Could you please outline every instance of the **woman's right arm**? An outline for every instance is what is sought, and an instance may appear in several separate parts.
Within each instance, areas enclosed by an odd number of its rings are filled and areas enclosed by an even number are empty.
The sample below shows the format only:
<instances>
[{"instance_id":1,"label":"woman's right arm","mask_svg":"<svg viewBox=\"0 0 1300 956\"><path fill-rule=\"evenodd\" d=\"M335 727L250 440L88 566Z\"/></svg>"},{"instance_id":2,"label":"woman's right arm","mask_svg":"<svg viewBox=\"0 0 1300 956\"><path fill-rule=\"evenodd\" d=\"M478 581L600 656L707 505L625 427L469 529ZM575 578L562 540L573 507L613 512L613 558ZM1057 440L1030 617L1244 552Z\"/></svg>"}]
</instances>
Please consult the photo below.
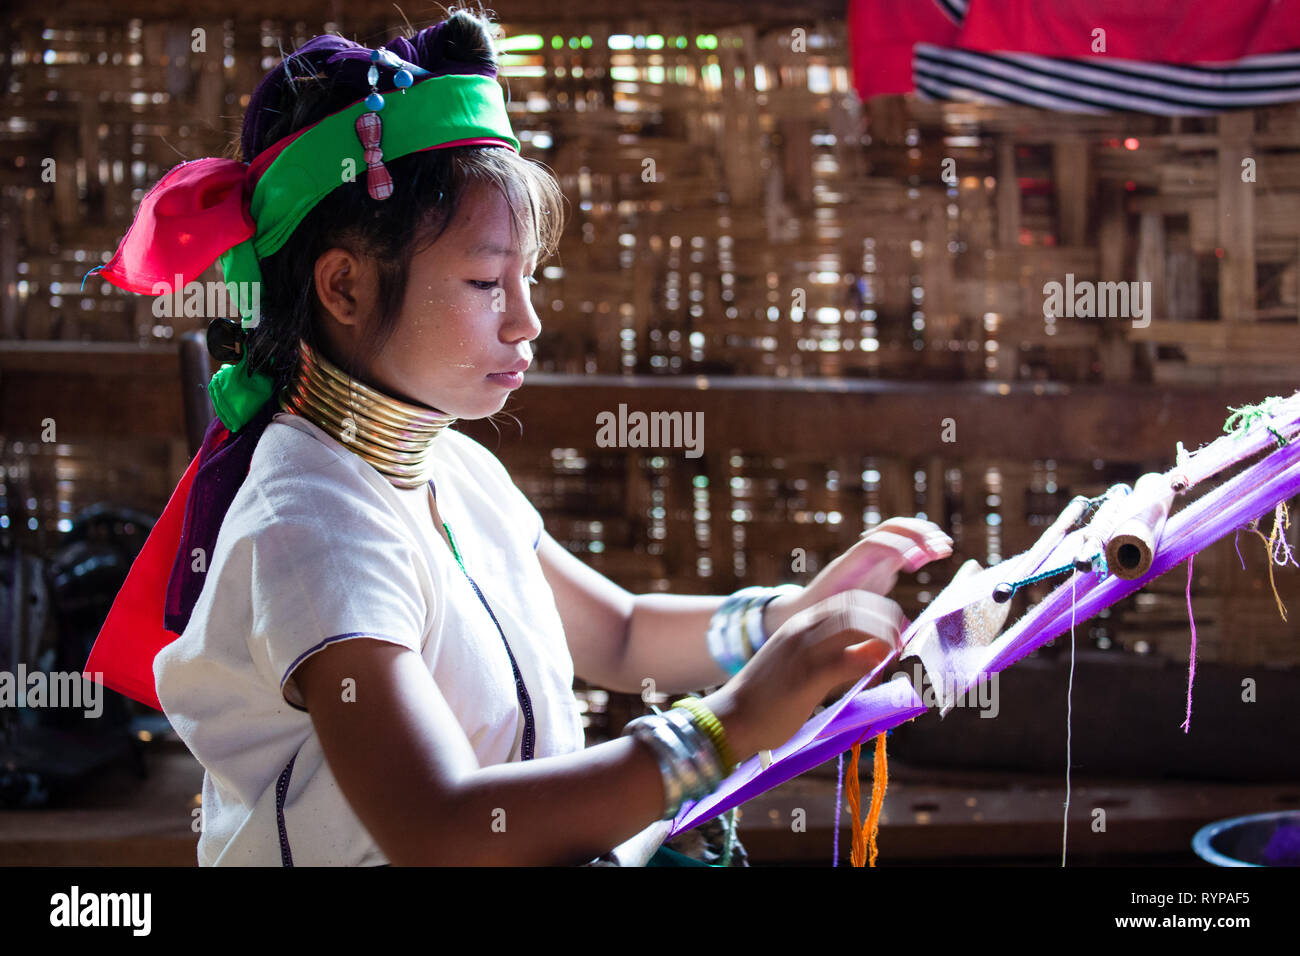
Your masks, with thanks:
<instances>
[{"instance_id":1,"label":"woman's right arm","mask_svg":"<svg viewBox=\"0 0 1300 956\"><path fill-rule=\"evenodd\" d=\"M331 769L347 801L393 865L561 865L585 863L641 831L662 815L664 795L658 765L650 750L628 736L572 754L481 768L470 744L420 656L408 648L360 637L328 646L299 665L294 675ZM345 678L355 679L355 702L344 701L340 689Z\"/></svg>"},{"instance_id":2,"label":"woman's right arm","mask_svg":"<svg viewBox=\"0 0 1300 956\"><path fill-rule=\"evenodd\" d=\"M480 768L469 742L421 657L411 649L378 640L358 638L327 646L301 663L293 673L331 770L350 806L389 860L396 865L573 865L588 862L638 833L662 817L665 797L658 763L648 747L626 736L570 754ZM830 690L860 678L889 654L905 621L897 604L878 595L853 590L800 613L781 627L732 681L704 699L723 724L738 759L780 745L792 735ZM347 678L354 680L355 694L340 692Z\"/></svg>"}]
</instances>

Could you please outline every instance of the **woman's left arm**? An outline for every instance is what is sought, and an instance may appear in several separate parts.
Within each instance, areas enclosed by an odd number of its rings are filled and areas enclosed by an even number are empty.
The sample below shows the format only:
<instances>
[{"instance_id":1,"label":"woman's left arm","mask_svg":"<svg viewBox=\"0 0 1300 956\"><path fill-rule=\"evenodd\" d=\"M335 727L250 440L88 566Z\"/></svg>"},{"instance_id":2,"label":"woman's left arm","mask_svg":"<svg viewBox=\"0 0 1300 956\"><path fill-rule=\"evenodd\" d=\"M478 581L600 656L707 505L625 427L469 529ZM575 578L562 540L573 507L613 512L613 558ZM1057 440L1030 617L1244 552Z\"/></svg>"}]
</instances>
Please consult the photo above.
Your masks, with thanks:
<instances>
[{"instance_id":1,"label":"woman's left arm","mask_svg":"<svg viewBox=\"0 0 1300 956\"><path fill-rule=\"evenodd\" d=\"M615 692L642 693L645 679L653 680L655 693L671 694L720 685L730 677L709 654L706 637L711 616L725 597L650 593L634 595L583 563L543 530L537 553L554 594L578 677ZM924 564L951 555L951 539L935 524L916 518L892 518L866 533L851 548L827 565L803 591L776 598L764 608L763 632L771 636L792 614L846 590L861 589L884 595L892 589L900 570L914 571Z\"/></svg>"},{"instance_id":2,"label":"woman's left arm","mask_svg":"<svg viewBox=\"0 0 1300 956\"><path fill-rule=\"evenodd\" d=\"M590 683L617 692L642 694L644 679L653 679L656 693L674 693L720 685L729 677L710 656L705 637L710 619L723 597L663 594L632 594L576 558L544 530L537 551L546 579L553 590L577 676ZM773 629L788 616L769 605L764 620Z\"/></svg>"}]
</instances>

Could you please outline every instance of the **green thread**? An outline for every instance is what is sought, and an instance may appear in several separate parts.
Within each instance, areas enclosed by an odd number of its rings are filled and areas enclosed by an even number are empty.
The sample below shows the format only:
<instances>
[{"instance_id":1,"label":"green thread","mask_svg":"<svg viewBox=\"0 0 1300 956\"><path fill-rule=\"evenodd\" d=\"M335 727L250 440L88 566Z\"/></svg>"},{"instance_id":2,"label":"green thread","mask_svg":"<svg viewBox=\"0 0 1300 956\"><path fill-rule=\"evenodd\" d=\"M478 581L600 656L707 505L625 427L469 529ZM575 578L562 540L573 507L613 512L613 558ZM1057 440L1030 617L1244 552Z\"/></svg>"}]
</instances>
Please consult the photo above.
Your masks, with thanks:
<instances>
[{"instance_id":1,"label":"green thread","mask_svg":"<svg viewBox=\"0 0 1300 956\"><path fill-rule=\"evenodd\" d=\"M719 863L720 867L730 867L733 853L736 835L737 823L737 808L734 807L723 816L723 825L726 835L723 852Z\"/></svg>"},{"instance_id":2,"label":"green thread","mask_svg":"<svg viewBox=\"0 0 1300 956\"><path fill-rule=\"evenodd\" d=\"M1284 400L1279 396L1271 396L1257 404L1238 407L1229 406L1228 410L1233 413L1224 421L1223 432L1240 437L1259 421L1274 414L1276 407ZM1283 440L1274 431L1274 437Z\"/></svg>"},{"instance_id":3,"label":"green thread","mask_svg":"<svg viewBox=\"0 0 1300 956\"><path fill-rule=\"evenodd\" d=\"M456 560L464 573L468 574L460 555L450 528L444 520L442 524L447 534L451 549Z\"/></svg>"},{"instance_id":4,"label":"green thread","mask_svg":"<svg viewBox=\"0 0 1300 956\"><path fill-rule=\"evenodd\" d=\"M1073 569L1073 560L1058 567L1050 569L1022 579L1008 583L1012 590L1012 596L1022 587L1053 577ZM1092 558L1093 570L1099 570L1104 577L1109 572L1103 551ZM1084 518L1094 515L1109 495L1109 493L1089 499L1089 510Z\"/></svg>"},{"instance_id":5,"label":"green thread","mask_svg":"<svg viewBox=\"0 0 1300 956\"><path fill-rule=\"evenodd\" d=\"M1015 582L1010 583L1013 595L1020 588L1071 570L1073 567L1073 562L1067 562L1066 564L1028 577Z\"/></svg>"}]
</instances>

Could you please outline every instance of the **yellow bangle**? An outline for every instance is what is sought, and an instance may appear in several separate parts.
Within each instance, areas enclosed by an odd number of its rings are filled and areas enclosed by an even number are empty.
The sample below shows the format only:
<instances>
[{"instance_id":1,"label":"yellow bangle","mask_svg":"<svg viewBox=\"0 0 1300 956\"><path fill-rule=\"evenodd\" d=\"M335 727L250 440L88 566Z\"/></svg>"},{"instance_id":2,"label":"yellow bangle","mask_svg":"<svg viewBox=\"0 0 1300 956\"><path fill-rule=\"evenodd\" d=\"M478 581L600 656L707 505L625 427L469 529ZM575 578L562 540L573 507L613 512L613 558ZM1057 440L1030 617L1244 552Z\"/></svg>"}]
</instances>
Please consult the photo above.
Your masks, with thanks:
<instances>
[{"instance_id":1,"label":"yellow bangle","mask_svg":"<svg viewBox=\"0 0 1300 956\"><path fill-rule=\"evenodd\" d=\"M727 742L725 731L719 719L698 697L687 697L674 702L672 706L687 710L712 743L725 770L729 772L738 764Z\"/></svg>"}]
</instances>

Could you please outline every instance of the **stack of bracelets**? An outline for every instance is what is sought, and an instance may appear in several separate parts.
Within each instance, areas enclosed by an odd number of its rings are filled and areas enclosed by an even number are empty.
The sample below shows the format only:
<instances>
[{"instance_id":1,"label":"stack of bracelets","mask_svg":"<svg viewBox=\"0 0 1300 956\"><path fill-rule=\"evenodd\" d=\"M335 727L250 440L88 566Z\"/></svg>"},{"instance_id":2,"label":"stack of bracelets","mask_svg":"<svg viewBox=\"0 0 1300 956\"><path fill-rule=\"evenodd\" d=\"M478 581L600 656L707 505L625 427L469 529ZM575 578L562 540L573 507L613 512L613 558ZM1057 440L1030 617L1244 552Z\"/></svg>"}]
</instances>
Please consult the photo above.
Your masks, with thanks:
<instances>
[{"instance_id":1,"label":"stack of bracelets","mask_svg":"<svg viewBox=\"0 0 1300 956\"><path fill-rule=\"evenodd\" d=\"M688 697L675 702L669 710L636 718L628 723L623 733L645 742L655 754L663 779L666 798L664 820L673 819L686 801L697 801L714 790L738 763L728 744L721 722L698 698ZM708 631L708 646L713 657L728 674L734 675L767 639L762 623L762 612L767 603L786 592L803 590L797 585L783 585L776 588L747 587L729 596L713 614Z\"/></svg>"},{"instance_id":2,"label":"stack of bracelets","mask_svg":"<svg viewBox=\"0 0 1300 956\"><path fill-rule=\"evenodd\" d=\"M707 639L710 654L729 675L737 674L747 660L753 656L766 640L763 625L763 611L769 602L788 592L798 592L803 589L797 585L782 585L774 588L752 586L740 589L727 597L711 618Z\"/></svg>"}]
</instances>

